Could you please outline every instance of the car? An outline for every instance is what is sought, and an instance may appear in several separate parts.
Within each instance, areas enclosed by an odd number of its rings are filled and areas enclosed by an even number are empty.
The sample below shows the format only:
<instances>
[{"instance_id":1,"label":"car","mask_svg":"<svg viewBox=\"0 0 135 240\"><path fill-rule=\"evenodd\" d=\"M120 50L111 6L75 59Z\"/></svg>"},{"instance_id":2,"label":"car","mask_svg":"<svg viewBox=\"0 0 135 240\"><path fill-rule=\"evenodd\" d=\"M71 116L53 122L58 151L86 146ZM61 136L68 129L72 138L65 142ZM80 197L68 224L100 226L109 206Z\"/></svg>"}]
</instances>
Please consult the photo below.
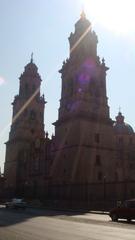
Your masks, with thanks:
<instances>
[{"instance_id":1,"label":"car","mask_svg":"<svg viewBox=\"0 0 135 240\"><path fill-rule=\"evenodd\" d=\"M26 207L26 202L22 199L18 198L20 199L16 198L13 198L12 200L5 203L5 207L8 208L17 209L21 208L19 209L25 209Z\"/></svg>"},{"instance_id":2,"label":"car","mask_svg":"<svg viewBox=\"0 0 135 240\"><path fill-rule=\"evenodd\" d=\"M112 221L118 221L118 219L127 219L128 223L129 222L133 219L135 219L135 199L129 199L131 200L126 200L117 207L110 210L109 215L111 217Z\"/></svg>"}]
</instances>

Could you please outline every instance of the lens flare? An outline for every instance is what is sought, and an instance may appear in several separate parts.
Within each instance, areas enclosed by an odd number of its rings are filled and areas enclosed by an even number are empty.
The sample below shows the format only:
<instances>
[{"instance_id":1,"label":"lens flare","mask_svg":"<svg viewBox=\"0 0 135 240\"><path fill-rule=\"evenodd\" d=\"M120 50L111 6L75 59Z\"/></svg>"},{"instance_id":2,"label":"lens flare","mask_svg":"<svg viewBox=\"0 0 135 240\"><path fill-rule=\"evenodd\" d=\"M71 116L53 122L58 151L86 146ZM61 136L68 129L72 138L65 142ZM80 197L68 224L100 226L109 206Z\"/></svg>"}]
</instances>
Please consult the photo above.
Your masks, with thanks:
<instances>
[{"instance_id":1,"label":"lens flare","mask_svg":"<svg viewBox=\"0 0 135 240\"><path fill-rule=\"evenodd\" d=\"M0 76L0 85L3 85L5 82L4 78Z\"/></svg>"},{"instance_id":2,"label":"lens flare","mask_svg":"<svg viewBox=\"0 0 135 240\"><path fill-rule=\"evenodd\" d=\"M135 1L133 0L101 0L83 0L84 2L85 10L86 14L88 17L89 18L91 17L93 22L100 24L107 28L108 30L113 31L117 33L127 33L133 31L135 31L135 23L134 25L135 17L134 11L135 7Z\"/></svg>"}]
</instances>

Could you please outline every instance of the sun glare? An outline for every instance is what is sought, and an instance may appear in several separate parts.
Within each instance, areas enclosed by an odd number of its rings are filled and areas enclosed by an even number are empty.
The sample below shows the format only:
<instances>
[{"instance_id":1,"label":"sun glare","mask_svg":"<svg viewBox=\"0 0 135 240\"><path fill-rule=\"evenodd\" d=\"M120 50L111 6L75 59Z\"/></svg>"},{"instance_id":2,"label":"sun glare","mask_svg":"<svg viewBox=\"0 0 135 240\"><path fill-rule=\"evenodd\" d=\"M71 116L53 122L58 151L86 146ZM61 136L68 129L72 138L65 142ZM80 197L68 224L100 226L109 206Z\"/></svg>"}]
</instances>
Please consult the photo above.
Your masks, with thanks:
<instances>
[{"instance_id":1,"label":"sun glare","mask_svg":"<svg viewBox=\"0 0 135 240\"><path fill-rule=\"evenodd\" d=\"M133 31L135 31L135 15L134 11L135 7L135 0L82 0L84 1L84 5L85 11L87 15L90 19L91 16L92 18L95 22L96 23L100 24L107 28L108 30L117 32L118 33L125 33L123 34Z\"/></svg>"}]
</instances>

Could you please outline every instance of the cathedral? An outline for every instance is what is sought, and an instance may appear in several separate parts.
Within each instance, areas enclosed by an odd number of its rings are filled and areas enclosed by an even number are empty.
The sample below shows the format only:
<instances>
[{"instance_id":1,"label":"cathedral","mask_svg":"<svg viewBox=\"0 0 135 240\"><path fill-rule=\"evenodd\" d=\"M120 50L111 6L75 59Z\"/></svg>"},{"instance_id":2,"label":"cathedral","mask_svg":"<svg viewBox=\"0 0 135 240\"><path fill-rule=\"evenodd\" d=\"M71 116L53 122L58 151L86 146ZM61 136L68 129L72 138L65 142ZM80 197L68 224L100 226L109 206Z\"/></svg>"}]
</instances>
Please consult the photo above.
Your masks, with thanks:
<instances>
[{"instance_id":1,"label":"cathedral","mask_svg":"<svg viewBox=\"0 0 135 240\"><path fill-rule=\"evenodd\" d=\"M115 120L110 119L110 115L106 90L106 78L108 69L103 58L101 61L97 53L98 38L92 27L91 23L86 17L84 12L82 12L80 18L75 25L75 31L68 37L70 49L69 57L64 62L59 72L61 75L61 93L60 104L58 112L58 118L53 124L55 127L55 132L50 139L44 125L44 113L46 101L45 96L40 94L41 78L32 56L30 62L25 66L24 71L20 76L19 93L14 98L12 103L13 111L12 122L8 140L6 143L6 155L4 172L5 182L5 189L7 197L16 196L22 196L29 199L40 199L46 203L66 207L103 208L103 206L112 206L115 201L135 197L135 134L132 127L124 121L124 117L120 110Z\"/></svg>"}]
</instances>

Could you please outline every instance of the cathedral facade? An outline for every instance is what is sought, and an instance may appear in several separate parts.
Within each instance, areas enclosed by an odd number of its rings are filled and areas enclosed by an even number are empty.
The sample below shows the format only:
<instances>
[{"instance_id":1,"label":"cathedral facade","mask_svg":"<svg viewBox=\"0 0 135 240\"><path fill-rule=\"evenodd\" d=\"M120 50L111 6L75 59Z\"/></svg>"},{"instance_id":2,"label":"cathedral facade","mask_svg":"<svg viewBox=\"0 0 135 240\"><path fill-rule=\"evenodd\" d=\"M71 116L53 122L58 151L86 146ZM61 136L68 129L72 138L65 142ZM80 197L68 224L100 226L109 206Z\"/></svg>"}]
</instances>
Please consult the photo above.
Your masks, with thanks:
<instances>
[{"instance_id":1,"label":"cathedral facade","mask_svg":"<svg viewBox=\"0 0 135 240\"><path fill-rule=\"evenodd\" d=\"M101 60L97 54L97 47L98 39L96 34L93 30L90 22L82 11L80 19L75 23L75 32L70 34L69 39L70 51L69 58L64 62L60 71L62 81L60 105L57 121L52 124L55 126L55 133L50 140L46 131L45 133L44 120L45 98L40 93L41 78L38 72L38 68L33 62L33 56L30 62L26 66L23 73L20 77L20 82L19 93L14 99L13 104L13 115L9 139L6 144L6 155L4 175L6 180L6 192L11 196L17 195L29 198L37 198L61 203L67 205L69 204L88 207L96 202L103 204L131 197L135 197L135 135L131 126L125 123L124 117L120 111L115 121L110 118L110 115L106 90L106 76L109 69L106 65L104 59Z\"/></svg>"}]
</instances>

